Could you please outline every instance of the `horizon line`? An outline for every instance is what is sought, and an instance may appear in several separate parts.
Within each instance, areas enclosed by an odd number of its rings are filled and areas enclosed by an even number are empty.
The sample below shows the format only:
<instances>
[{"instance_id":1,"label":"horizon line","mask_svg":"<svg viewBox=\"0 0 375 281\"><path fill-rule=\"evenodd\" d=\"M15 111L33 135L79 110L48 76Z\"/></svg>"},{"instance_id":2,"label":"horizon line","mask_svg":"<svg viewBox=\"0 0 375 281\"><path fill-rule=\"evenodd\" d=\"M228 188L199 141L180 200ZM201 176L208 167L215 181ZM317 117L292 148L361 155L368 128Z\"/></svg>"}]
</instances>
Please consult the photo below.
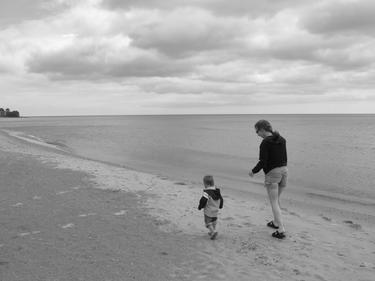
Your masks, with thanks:
<instances>
[{"instance_id":1,"label":"horizon line","mask_svg":"<svg viewBox=\"0 0 375 281\"><path fill-rule=\"evenodd\" d=\"M220 116L227 116L250 115L375 115L375 113L190 113L185 114L105 114L107 115L99 114L93 114L71 115L22 115L18 118L25 118L46 117L105 117L128 116Z\"/></svg>"}]
</instances>

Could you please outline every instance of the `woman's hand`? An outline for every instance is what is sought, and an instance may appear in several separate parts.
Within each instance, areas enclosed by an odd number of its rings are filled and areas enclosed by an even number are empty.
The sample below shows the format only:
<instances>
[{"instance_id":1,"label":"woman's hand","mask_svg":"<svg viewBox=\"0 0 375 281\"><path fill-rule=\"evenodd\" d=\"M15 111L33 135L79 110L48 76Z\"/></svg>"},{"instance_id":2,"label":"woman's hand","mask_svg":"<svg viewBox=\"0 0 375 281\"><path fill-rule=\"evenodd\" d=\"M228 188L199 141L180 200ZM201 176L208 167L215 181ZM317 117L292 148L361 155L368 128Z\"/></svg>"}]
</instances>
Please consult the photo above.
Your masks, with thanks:
<instances>
[{"instance_id":1,"label":"woman's hand","mask_svg":"<svg viewBox=\"0 0 375 281\"><path fill-rule=\"evenodd\" d=\"M251 177L255 176L254 175L254 174L251 170L249 173L250 178Z\"/></svg>"}]
</instances>

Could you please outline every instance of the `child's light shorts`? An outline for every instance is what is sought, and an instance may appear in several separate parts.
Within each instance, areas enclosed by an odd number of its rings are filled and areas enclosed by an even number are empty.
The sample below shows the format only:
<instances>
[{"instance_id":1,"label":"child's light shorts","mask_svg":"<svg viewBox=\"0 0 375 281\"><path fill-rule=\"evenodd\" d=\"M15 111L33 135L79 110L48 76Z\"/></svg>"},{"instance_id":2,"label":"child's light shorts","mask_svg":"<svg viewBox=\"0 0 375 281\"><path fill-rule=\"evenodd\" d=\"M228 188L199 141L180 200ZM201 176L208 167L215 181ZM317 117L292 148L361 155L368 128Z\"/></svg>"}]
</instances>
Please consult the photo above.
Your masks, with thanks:
<instances>
[{"instance_id":1,"label":"child's light shorts","mask_svg":"<svg viewBox=\"0 0 375 281\"><path fill-rule=\"evenodd\" d=\"M275 168L268 172L265 176L265 186L268 187L286 187L287 183L288 174L288 170L286 166L282 166L284 167L279 167Z\"/></svg>"}]
</instances>

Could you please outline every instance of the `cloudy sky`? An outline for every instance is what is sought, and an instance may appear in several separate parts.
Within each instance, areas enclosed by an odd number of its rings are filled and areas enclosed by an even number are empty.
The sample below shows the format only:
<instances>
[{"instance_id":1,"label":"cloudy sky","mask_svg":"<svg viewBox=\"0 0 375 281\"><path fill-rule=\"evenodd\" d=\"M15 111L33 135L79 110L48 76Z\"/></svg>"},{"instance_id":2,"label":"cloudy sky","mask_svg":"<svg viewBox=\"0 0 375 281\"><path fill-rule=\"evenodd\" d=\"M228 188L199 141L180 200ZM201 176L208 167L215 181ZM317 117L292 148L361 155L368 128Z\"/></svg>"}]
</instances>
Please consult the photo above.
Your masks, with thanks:
<instances>
[{"instance_id":1,"label":"cloudy sky","mask_svg":"<svg viewBox=\"0 0 375 281\"><path fill-rule=\"evenodd\" d=\"M375 113L375 0L326 0L322 1L288 0L107 0L5 0L0 2L0 106L20 110L23 115L135 114L246 113Z\"/></svg>"}]
</instances>

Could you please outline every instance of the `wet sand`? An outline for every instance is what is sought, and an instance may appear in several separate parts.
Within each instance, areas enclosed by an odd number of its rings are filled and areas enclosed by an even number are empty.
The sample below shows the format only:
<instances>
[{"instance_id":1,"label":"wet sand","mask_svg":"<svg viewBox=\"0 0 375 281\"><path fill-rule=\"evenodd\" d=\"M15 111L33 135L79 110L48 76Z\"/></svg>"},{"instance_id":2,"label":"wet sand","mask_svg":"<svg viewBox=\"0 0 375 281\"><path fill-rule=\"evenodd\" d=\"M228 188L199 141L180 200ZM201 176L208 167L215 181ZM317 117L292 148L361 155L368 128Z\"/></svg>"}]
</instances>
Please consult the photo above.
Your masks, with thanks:
<instances>
[{"instance_id":1,"label":"wet sand","mask_svg":"<svg viewBox=\"0 0 375 281\"><path fill-rule=\"evenodd\" d=\"M303 212L300 207L286 201L283 212L288 232L287 238L282 241L271 238L272 230L264 226L270 218L271 211L265 196L243 196L223 190L225 205L219 218L219 235L216 241L209 240L203 224L203 215L196 208L201 192L201 186L75 157L49 147L45 147L19 140L0 132L0 210L0 280L199 280L372 280L375 267L375 252L374 225L362 223L367 219L357 220L325 211L325 208ZM249 188L260 189L255 184Z\"/></svg>"}]
</instances>

